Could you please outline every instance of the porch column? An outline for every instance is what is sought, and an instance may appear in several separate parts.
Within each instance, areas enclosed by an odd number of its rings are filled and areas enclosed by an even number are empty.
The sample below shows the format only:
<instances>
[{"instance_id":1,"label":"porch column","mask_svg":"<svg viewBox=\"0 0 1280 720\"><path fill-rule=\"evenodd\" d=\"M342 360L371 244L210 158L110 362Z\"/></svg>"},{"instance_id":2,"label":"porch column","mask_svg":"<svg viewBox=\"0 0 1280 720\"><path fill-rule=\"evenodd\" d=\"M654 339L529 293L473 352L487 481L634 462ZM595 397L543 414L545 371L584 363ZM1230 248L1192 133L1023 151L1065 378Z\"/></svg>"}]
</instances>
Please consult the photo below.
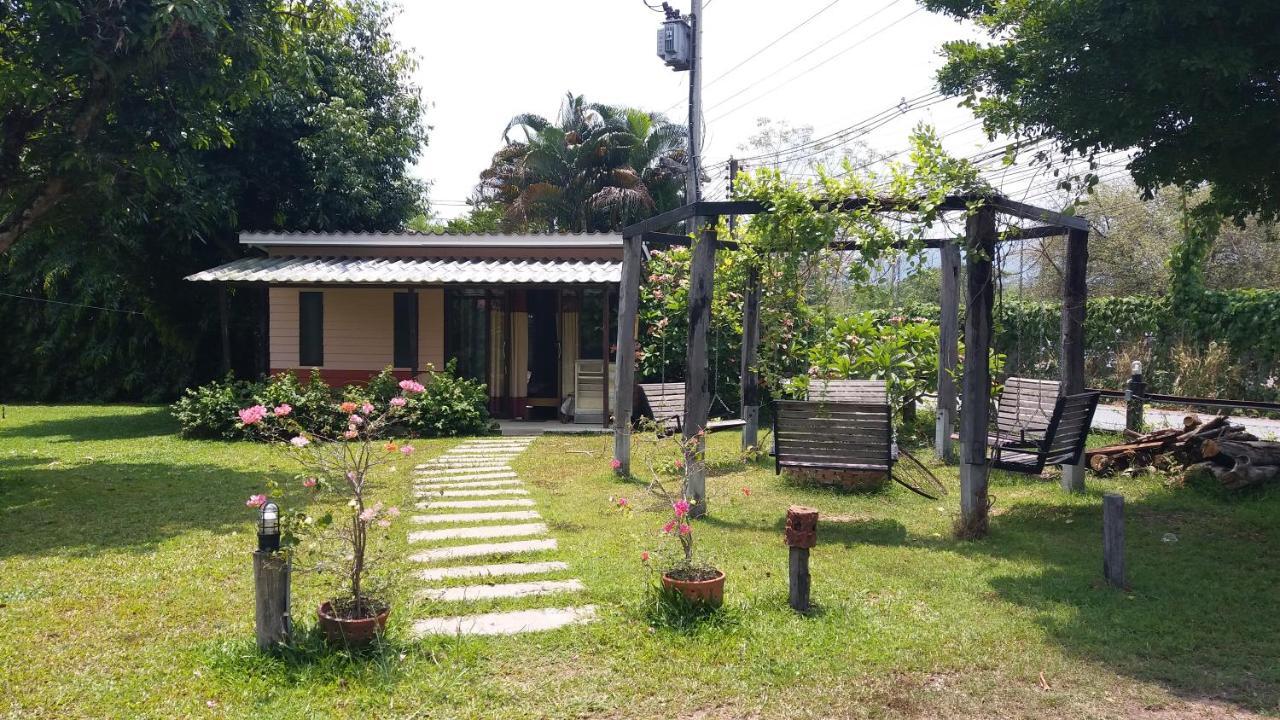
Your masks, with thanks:
<instances>
[{"instance_id":1,"label":"porch column","mask_svg":"<svg viewBox=\"0 0 1280 720\"><path fill-rule=\"evenodd\" d=\"M602 379L602 427L607 429L609 425L610 407L610 386L608 370L609 348L609 331L608 322L610 313L609 286L604 286L602 290L602 313L601 317L602 327L601 337ZM617 349L621 353L621 348Z\"/></svg>"},{"instance_id":2,"label":"porch column","mask_svg":"<svg viewBox=\"0 0 1280 720\"><path fill-rule=\"evenodd\" d=\"M955 373L958 363L958 348L959 330L958 326L959 298L960 248L958 242L946 242L940 249L940 277L941 281L939 331L939 355L937 379L937 398L935 440L935 451L938 457L948 463L955 460L951 436L957 409Z\"/></svg>"},{"instance_id":3,"label":"porch column","mask_svg":"<svg viewBox=\"0 0 1280 720\"><path fill-rule=\"evenodd\" d=\"M625 237L619 297L616 357L615 361L617 374L615 391L614 456L621 464L617 472L624 476L629 475L631 454L630 449L636 359L635 354L635 336L638 311L640 277L643 263L643 248L639 237Z\"/></svg>"},{"instance_id":4,"label":"porch column","mask_svg":"<svg viewBox=\"0 0 1280 720\"><path fill-rule=\"evenodd\" d=\"M1060 376L1062 394L1067 395L1081 393L1085 390L1084 373L1084 352L1087 293L1088 230L1070 230L1068 234L1064 267L1063 292L1061 315ZM1066 492L1082 492L1086 489L1083 454L1078 465L1062 466L1061 487Z\"/></svg>"},{"instance_id":5,"label":"porch column","mask_svg":"<svg viewBox=\"0 0 1280 720\"><path fill-rule=\"evenodd\" d=\"M960 424L961 461L960 470L961 492L961 524L958 530L961 537L974 538L985 536L989 527L988 470L986 453L991 381L988 360L991 343L994 297L993 260L996 236L995 211L989 207L983 207L968 217L966 227L966 244L967 296L965 330L965 361L962 381L963 401Z\"/></svg>"},{"instance_id":6,"label":"porch column","mask_svg":"<svg viewBox=\"0 0 1280 720\"><path fill-rule=\"evenodd\" d=\"M688 327L683 435L686 442L694 437L698 438L692 450L687 450L685 460L691 517L700 517L706 514L705 468L699 460L705 457L706 437L699 432L704 430L708 420L710 399L708 356L708 331L710 322L716 257L716 226L719 218L713 216L704 219L703 229L692 250L688 307Z\"/></svg>"}]
</instances>

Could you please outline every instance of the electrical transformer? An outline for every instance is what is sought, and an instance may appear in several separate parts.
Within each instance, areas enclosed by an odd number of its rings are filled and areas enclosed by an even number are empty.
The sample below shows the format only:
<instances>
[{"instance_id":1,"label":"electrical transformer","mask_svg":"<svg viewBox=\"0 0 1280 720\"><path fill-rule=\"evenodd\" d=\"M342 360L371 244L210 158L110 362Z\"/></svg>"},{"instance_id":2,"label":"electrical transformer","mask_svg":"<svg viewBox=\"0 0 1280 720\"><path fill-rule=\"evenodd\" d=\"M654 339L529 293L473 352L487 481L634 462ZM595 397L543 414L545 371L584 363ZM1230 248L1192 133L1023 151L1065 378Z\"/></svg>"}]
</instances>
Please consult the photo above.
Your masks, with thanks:
<instances>
[{"instance_id":1,"label":"electrical transformer","mask_svg":"<svg viewBox=\"0 0 1280 720\"><path fill-rule=\"evenodd\" d=\"M670 18L665 20L658 30L657 37L657 54L664 62L668 66L677 71L684 71L690 68L692 56L691 28L686 20L679 18Z\"/></svg>"}]
</instances>

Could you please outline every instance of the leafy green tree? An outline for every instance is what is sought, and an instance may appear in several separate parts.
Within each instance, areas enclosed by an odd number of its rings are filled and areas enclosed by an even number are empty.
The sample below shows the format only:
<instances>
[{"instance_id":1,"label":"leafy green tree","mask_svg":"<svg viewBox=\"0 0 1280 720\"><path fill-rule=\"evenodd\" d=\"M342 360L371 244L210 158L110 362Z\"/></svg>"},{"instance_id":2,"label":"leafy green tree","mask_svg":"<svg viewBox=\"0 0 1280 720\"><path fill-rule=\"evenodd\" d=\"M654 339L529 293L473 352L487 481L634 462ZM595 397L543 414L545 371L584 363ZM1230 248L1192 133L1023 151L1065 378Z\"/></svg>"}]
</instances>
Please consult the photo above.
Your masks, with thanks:
<instances>
[{"instance_id":1,"label":"leafy green tree","mask_svg":"<svg viewBox=\"0 0 1280 720\"><path fill-rule=\"evenodd\" d=\"M926 8L973 22L992 37L990 42L954 41L943 46L947 61L938 76L943 91L965 95L989 131L1028 136L1048 135L1064 150L1084 155L1107 150L1136 149L1131 169L1138 186L1149 192L1166 185L1185 187L1211 184L1206 211L1242 220L1253 215L1269 221L1280 215L1280 147L1274 140L1280 117L1276 78L1280 76L1280 45L1274 38L1280 23L1280 3L1263 0L923 0Z\"/></svg>"},{"instance_id":2,"label":"leafy green tree","mask_svg":"<svg viewBox=\"0 0 1280 720\"><path fill-rule=\"evenodd\" d=\"M5 64L44 69L45 76L27 75L54 97L75 77L77 32L89 48L113 12L135 24L167 19L170 32L183 32L184 14L211 12L211 36L226 45L226 54L206 53L188 65L192 50L179 49L180 64L156 57L157 68L114 83L105 108L76 143L55 123L29 133L4 179L3 212L28 218L0 264L0 332L13 352L0 354L0 398L166 399L185 386L223 373L216 288L182 281L186 274L239 257L244 252L235 241L238 229L349 228L392 229L423 209L423 186L408 174L426 137L417 90L409 83L410 60L387 34L388 12L381 4L356 0L334 4L220 3L199 1L175 4L101 2L64 21L51 10L63 3L34 4L20 8L36 25L2 24L0 52ZM232 364L243 371L262 367L261 291L230 289ZM37 217L21 210L22 198L37 196L61 187L58 203ZM133 49L128 38L118 53L169 53L166 45ZM91 66L123 67L107 47ZM209 62L244 81L205 77ZM10 86L0 71L0 93L40 94ZM61 115L72 118L81 103L72 98ZM237 37L221 38L227 24ZM241 47L254 47L254 53L231 53ZM60 36L66 47L50 44Z\"/></svg>"},{"instance_id":3,"label":"leafy green tree","mask_svg":"<svg viewBox=\"0 0 1280 720\"><path fill-rule=\"evenodd\" d=\"M482 172L476 195L479 205L504 208L504 224L510 228L529 228L554 231L594 231L616 228L678 205L682 201L686 136L685 129L660 115L629 108L588 102L569 93L555 122L534 114L520 114L510 120L504 133L505 145L495 154L489 168Z\"/></svg>"}]
</instances>

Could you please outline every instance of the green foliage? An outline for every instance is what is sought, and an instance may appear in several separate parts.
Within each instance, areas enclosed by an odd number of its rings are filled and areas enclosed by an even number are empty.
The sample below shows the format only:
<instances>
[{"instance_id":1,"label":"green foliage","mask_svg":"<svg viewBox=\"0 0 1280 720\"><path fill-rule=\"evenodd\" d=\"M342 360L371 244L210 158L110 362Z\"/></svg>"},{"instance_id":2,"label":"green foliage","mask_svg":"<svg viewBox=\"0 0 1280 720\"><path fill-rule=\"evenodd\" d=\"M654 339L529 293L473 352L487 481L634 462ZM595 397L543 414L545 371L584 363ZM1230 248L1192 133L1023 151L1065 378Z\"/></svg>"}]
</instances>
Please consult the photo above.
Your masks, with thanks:
<instances>
[{"instance_id":1,"label":"green foliage","mask_svg":"<svg viewBox=\"0 0 1280 720\"><path fill-rule=\"evenodd\" d=\"M196 1L180 3L11 3L0 18L0 253L0 291L35 301L0 295L0 334L15 351L0 356L0 398L170 399L186 387L225 372L221 366L216 287L184 282L183 276L243 256L235 232L244 229L394 229L421 209L424 186L409 173L426 138L417 89L410 84L411 61L388 34L389 14L376 0L306 3L269 0ZM260 292L229 289L233 365L243 376L261 371Z\"/></svg>"},{"instance_id":2,"label":"green foliage","mask_svg":"<svg viewBox=\"0 0 1280 720\"><path fill-rule=\"evenodd\" d=\"M335 434L345 425L344 417L334 410L335 390L324 382L318 370L313 369L307 383L303 384L294 372L286 371L272 376L254 392L254 402L271 409L287 403L292 409L290 416L291 420L312 431ZM255 428L245 428L250 432L256 432Z\"/></svg>"},{"instance_id":3,"label":"green foliage","mask_svg":"<svg viewBox=\"0 0 1280 720\"><path fill-rule=\"evenodd\" d=\"M490 430L487 387L484 383L459 376L456 369L456 361L450 361L443 370L432 373L426 383L424 392L409 396L403 415L403 422L410 431L422 437L447 437L484 434Z\"/></svg>"},{"instance_id":4,"label":"green foliage","mask_svg":"<svg viewBox=\"0 0 1280 720\"><path fill-rule=\"evenodd\" d=\"M182 395L171 407L172 414L180 426L179 434L184 438L233 439L243 437L243 430L236 425L236 414L238 410L251 404L257 387L254 383L236 379L228 374L226 378L185 390Z\"/></svg>"},{"instance_id":5,"label":"green foliage","mask_svg":"<svg viewBox=\"0 0 1280 720\"><path fill-rule=\"evenodd\" d=\"M475 193L484 212L500 207L504 228L550 231L595 231L616 228L677 206L683 198L684 175L677 168L684 162L686 131L660 114L629 108L588 102L570 92L565 99L556 123L535 114L521 114L512 118L503 134L507 144L495 154L489 168L483 171Z\"/></svg>"},{"instance_id":6,"label":"green foliage","mask_svg":"<svg viewBox=\"0 0 1280 720\"><path fill-rule=\"evenodd\" d=\"M943 46L948 61L939 74L939 84L946 93L964 95L991 133L1050 137L1063 149L1087 156L1100 151L1137 148L1130 170L1141 187L1149 192L1167 184L1186 188L1211 183L1210 202L1217 211L1240 220L1253 214L1272 221L1280 212L1280 149L1274 141L1277 112L1273 89L1260 78L1275 78L1280 71L1280 47L1274 42L1274 29L1280 25L1280 6L1271 0L1138 0L1122 3L1071 0L925 0L926 8L971 21L990 35L990 42L954 41Z\"/></svg>"}]
</instances>

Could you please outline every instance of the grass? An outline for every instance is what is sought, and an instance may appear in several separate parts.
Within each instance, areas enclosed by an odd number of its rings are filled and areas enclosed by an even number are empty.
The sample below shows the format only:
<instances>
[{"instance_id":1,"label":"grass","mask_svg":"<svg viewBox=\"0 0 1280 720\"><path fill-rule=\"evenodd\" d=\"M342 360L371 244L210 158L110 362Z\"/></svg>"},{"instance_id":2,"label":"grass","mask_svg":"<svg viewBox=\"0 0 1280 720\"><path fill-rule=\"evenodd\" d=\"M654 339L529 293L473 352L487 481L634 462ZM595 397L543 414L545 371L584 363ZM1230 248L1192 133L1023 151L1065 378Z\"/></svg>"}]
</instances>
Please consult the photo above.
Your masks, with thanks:
<instances>
[{"instance_id":1,"label":"grass","mask_svg":"<svg viewBox=\"0 0 1280 720\"><path fill-rule=\"evenodd\" d=\"M252 644L252 515L242 503L272 473L288 483L294 470L276 449L252 444L179 440L164 408L123 406L10 407L0 425L0 628L0 717L197 717L642 718L951 717L1237 717L1280 713L1280 488L1234 497L1213 490L1168 487L1156 478L1097 480L1080 496L1064 496L1054 482L1003 474L993 477L994 515L989 539L962 543L949 535L957 504L954 469L939 469L953 494L935 503L897 488L862 496L795 486L774 476L770 467L737 462L736 434L715 434L711 443L710 517L695 525L700 548L729 576L725 611L697 622L673 622L653 605L652 578L639 562L640 551L657 549L659 517L644 500L643 482L612 478L606 437L544 437L516 463L561 547L557 555L588 588L576 601L600 605L600 622L551 633L515 637L413 640L408 621L455 608L414 599L404 523L393 527L383 545L398 558L384 565L396 606L387 643L362 657L328 652L306 631L286 654L261 655ZM783 512L791 502L814 506L823 512L812 562L815 609L802 617L786 607L786 551L781 542ZM1128 505L1129 593L1100 584L1100 495L1104 489L1124 492ZM294 610L305 627L332 587L326 577L296 574ZM408 506L410 462L384 478L383 498ZM495 601L476 608L504 609L552 604L542 600ZM451 441L417 442L420 460L445 451ZM630 497L637 510L619 513L610 498Z\"/></svg>"}]
</instances>

